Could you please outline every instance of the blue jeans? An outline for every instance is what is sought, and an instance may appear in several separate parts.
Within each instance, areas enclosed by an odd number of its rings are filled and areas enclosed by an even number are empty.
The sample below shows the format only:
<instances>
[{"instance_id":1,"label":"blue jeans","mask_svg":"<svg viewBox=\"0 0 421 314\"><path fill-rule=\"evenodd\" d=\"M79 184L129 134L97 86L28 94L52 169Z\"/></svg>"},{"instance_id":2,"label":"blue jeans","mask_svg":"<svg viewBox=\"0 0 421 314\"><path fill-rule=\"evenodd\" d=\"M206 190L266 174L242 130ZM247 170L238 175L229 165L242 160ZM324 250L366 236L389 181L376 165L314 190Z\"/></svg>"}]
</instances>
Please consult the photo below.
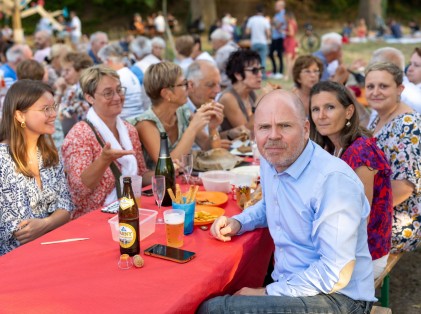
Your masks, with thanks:
<instances>
[{"instance_id":1,"label":"blue jeans","mask_svg":"<svg viewBox=\"0 0 421 314\"><path fill-rule=\"evenodd\" d=\"M315 296L307 297L268 296L232 296L228 295L214 298L202 303L197 313L207 313L211 314L232 313L238 314L243 313L279 313L327 313L332 314L336 313L351 314L369 314L373 303L365 301L356 301L344 295L338 294L320 294Z\"/></svg>"},{"instance_id":2,"label":"blue jeans","mask_svg":"<svg viewBox=\"0 0 421 314\"><path fill-rule=\"evenodd\" d=\"M266 69L266 60L268 52L268 45L266 44L254 44L251 46L251 50L255 51L259 54L261 62L261 65ZM266 78L266 71L265 69L262 74L263 74L263 78Z\"/></svg>"}]
</instances>

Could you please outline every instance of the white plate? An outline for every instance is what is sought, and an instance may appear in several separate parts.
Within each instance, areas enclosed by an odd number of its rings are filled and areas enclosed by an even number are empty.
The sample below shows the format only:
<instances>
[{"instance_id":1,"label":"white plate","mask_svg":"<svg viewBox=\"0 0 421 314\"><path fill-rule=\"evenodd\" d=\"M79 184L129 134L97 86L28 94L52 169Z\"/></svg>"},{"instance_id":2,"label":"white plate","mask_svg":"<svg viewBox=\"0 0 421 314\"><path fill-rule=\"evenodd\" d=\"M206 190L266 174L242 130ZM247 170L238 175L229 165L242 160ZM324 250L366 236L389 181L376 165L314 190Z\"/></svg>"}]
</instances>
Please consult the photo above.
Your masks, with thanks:
<instances>
[{"instance_id":1,"label":"white plate","mask_svg":"<svg viewBox=\"0 0 421 314\"><path fill-rule=\"evenodd\" d=\"M250 141L248 140L244 141L244 142L240 140L236 140L232 142L231 146L233 149L229 152L234 155L245 156L253 156L253 152L249 152L243 153L236 149L242 146L250 146Z\"/></svg>"},{"instance_id":2,"label":"white plate","mask_svg":"<svg viewBox=\"0 0 421 314\"><path fill-rule=\"evenodd\" d=\"M233 168L230 172L236 173L237 174L241 174L250 175L256 177L260 176L260 166L256 165L252 165L254 166L245 166Z\"/></svg>"}]
</instances>

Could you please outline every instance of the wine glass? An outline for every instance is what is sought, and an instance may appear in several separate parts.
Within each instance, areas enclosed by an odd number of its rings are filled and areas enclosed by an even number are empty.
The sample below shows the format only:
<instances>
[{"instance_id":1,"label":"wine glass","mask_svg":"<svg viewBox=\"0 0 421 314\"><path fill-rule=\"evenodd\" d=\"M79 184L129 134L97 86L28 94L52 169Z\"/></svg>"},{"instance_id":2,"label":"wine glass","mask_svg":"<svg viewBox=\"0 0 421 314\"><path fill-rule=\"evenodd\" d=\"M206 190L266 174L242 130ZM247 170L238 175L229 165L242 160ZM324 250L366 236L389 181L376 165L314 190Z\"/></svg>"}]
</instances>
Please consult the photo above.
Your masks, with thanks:
<instances>
[{"instance_id":1,"label":"wine glass","mask_svg":"<svg viewBox=\"0 0 421 314\"><path fill-rule=\"evenodd\" d=\"M158 215L156 223L159 224L163 224L164 220L161 211L161 206L165 193L165 176L161 175L156 175L152 177L152 186L153 192L156 202L158 205Z\"/></svg>"},{"instance_id":2,"label":"wine glass","mask_svg":"<svg viewBox=\"0 0 421 314\"><path fill-rule=\"evenodd\" d=\"M184 154L183 156L182 154L182 159L181 161L183 169L183 173L186 180L186 183L189 184L190 177L193 169L193 155L191 154Z\"/></svg>"}]
</instances>

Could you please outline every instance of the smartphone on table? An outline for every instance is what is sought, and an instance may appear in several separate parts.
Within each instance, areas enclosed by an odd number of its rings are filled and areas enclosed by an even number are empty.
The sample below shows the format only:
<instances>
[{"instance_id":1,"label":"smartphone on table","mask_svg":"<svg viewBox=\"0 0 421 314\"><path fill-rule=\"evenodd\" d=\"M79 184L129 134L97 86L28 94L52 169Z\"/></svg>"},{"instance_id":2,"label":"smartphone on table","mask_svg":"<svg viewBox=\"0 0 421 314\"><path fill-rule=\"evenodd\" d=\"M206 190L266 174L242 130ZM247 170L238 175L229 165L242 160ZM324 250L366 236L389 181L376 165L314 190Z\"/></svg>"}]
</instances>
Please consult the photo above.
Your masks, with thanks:
<instances>
[{"instance_id":1,"label":"smartphone on table","mask_svg":"<svg viewBox=\"0 0 421 314\"><path fill-rule=\"evenodd\" d=\"M153 190L151 189L146 189L148 190L143 190L142 193L143 196L153 196Z\"/></svg>"},{"instance_id":2,"label":"smartphone on table","mask_svg":"<svg viewBox=\"0 0 421 314\"><path fill-rule=\"evenodd\" d=\"M156 244L144 250L144 254L147 255L156 257L168 260L179 263L185 263L189 261L195 257L197 255L193 252L184 250L167 246L162 244Z\"/></svg>"}]
</instances>

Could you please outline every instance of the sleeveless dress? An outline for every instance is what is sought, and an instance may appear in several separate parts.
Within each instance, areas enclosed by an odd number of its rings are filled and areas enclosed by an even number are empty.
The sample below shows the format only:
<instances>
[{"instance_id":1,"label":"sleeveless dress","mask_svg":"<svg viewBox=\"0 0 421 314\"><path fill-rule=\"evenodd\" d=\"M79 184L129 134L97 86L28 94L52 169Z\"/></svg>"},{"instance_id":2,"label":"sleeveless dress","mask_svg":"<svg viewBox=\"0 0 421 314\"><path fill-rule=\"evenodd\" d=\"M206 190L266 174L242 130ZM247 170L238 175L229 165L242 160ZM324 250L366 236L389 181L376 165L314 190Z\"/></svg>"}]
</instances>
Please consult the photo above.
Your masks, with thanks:
<instances>
[{"instance_id":1,"label":"sleeveless dress","mask_svg":"<svg viewBox=\"0 0 421 314\"><path fill-rule=\"evenodd\" d=\"M168 138L169 150L170 152L175 149L181 139L183 134L189 125L191 116L191 112L187 104L185 104L176 110L177 121L178 127L178 136L177 140L173 142ZM166 132L164 126L156 115L150 107L149 109L144 112L135 118L131 119L128 119L128 122L134 125L141 121L151 121L155 123L160 133L161 132ZM154 170L156 165L146 150L147 149L143 149L144 158L146 163L147 168Z\"/></svg>"},{"instance_id":2,"label":"sleeveless dress","mask_svg":"<svg viewBox=\"0 0 421 314\"><path fill-rule=\"evenodd\" d=\"M236 99L239 106L243 114L247 121L249 121L249 116L248 116L246 107L240 96L235 90L233 87L229 87L224 90L224 91L221 96L221 98L224 94L229 93L233 95ZM220 127L222 131L229 130L233 128L233 127L226 117L225 116L223 122ZM251 91L249 95L251 99L252 103L252 109L254 113L254 104L256 100L256 95L254 91Z\"/></svg>"}]
</instances>

